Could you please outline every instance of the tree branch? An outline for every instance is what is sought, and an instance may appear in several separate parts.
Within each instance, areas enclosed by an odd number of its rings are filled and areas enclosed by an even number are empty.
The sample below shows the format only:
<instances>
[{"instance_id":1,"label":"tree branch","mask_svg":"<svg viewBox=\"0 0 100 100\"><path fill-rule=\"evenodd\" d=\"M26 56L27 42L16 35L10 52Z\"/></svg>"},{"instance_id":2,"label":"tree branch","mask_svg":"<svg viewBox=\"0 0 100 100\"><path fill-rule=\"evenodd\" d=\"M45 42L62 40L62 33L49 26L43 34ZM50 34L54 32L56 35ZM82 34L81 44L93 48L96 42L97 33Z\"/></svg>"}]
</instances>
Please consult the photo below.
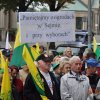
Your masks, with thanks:
<instances>
[{"instance_id":1,"label":"tree branch","mask_svg":"<svg viewBox=\"0 0 100 100\"><path fill-rule=\"evenodd\" d=\"M70 3L74 3L75 0L64 0L61 2L59 1L61 0L59 0L56 10L57 12L66 2Z\"/></svg>"}]
</instances>

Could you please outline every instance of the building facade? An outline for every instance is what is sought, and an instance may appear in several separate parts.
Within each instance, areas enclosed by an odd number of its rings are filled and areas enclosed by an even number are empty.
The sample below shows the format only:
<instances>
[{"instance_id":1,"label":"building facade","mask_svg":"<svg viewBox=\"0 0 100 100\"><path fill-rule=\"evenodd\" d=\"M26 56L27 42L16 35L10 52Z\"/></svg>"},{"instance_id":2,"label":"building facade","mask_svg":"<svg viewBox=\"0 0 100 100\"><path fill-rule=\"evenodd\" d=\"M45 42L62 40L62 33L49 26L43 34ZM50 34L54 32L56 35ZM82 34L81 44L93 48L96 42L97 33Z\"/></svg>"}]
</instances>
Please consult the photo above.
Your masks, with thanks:
<instances>
[{"instance_id":1,"label":"building facade","mask_svg":"<svg viewBox=\"0 0 100 100\"><path fill-rule=\"evenodd\" d=\"M17 21L16 12L10 11L5 13L4 10L1 10L0 13L0 48L4 48L5 47L6 35L8 31L9 33L9 41L12 42L15 40L15 32L17 28Z\"/></svg>"},{"instance_id":2,"label":"building facade","mask_svg":"<svg viewBox=\"0 0 100 100\"><path fill-rule=\"evenodd\" d=\"M8 11L10 12L4 13L4 10L1 10L0 13L0 47L2 47L1 45L5 46L4 45L6 37L6 34L8 30L9 32L9 39L10 41L14 41L15 39L15 32L17 28L17 16L16 12ZM75 3L76 4L71 4L65 3L64 7L65 6L67 7L61 8L61 10L66 11L66 10L71 11L75 11L76 17L76 31L87 31L88 29L88 0L76 0ZM92 24L92 32L95 34L100 34L100 0L91 0L92 12L92 20L91 18Z\"/></svg>"},{"instance_id":3,"label":"building facade","mask_svg":"<svg viewBox=\"0 0 100 100\"><path fill-rule=\"evenodd\" d=\"M87 32L88 28L88 0L76 0L75 3L76 4L70 4L66 3L65 6L69 6L65 8L60 9L62 10L66 10L75 11L76 17L76 31L82 30L86 30ZM92 25L92 32L97 35L100 34L100 0L91 0L91 7L92 15L91 19Z\"/></svg>"}]
</instances>

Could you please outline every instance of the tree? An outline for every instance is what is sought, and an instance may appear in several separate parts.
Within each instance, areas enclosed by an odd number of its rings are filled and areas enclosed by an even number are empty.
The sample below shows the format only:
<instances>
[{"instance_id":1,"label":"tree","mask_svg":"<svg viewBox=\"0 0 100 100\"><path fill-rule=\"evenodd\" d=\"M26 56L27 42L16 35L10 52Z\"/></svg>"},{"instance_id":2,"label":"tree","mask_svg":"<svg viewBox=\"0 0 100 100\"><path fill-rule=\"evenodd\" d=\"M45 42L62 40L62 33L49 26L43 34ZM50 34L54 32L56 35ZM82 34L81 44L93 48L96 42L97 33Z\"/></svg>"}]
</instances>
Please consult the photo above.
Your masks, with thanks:
<instances>
[{"instance_id":1,"label":"tree","mask_svg":"<svg viewBox=\"0 0 100 100\"><path fill-rule=\"evenodd\" d=\"M14 10L12 11L17 11L21 12L22 11L23 12L27 10L30 4L31 5L34 1L34 6L40 5L39 4L39 3L43 4L41 5L48 4L50 11L58 11L66 2L70 3L74 3L75 0L0 0L0 10L3 9L5 9L5 11Z\"/></svg>"},{"instance_id":2,"label":"tree","mask_svg":"<svg viewBox=\"0 0 100 100\"><path fill-rule=\"evenodd\" d=\"M27 11L28 8L32 3L33 7L34 10L34 6L35 7L41 4L42 5L48 4L47 5L49 6L49 10L52 11L58 11L62 6L63 8L63 6L66 2L69 3L74 3L75 0L0 0L0 11L2 9L6 9L4 10L9 12L11 10L20 12L24 12ZM51 48L55 48L55 43L53 42L51 42L49 47Z\"/></svg>"}]
</instances>

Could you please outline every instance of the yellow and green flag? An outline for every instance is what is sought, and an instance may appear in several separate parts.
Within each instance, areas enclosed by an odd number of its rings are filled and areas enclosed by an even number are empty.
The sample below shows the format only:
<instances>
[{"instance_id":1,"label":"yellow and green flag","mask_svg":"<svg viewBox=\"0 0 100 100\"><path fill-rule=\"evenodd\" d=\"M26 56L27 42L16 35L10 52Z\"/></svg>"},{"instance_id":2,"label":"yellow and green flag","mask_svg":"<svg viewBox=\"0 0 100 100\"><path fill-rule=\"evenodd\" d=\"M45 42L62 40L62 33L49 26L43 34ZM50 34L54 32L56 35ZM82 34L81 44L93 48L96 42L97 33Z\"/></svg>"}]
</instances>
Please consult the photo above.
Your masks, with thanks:
<instances>
[{"instance_id":1,"label":"yellow and green flag","mask_svg":"<svg viewBox=\"0 0 100 100\"><path fill-rule=\"evenodd\" d=\"M11 87L10 76L8 70L8 60L7 60L3 63L5 64L4 68L4 72L1 86L1 93L0 98L3 100L11 100L12 98L11 91Z\"/></svg>"},{"instance_id":2,"label":"yellow and green flag","mask_svg":"<svg viewBox=\"0 0 100 100\"><path fill-rule=\"evenodd\" d=\"M25 44L23 50L23 57L27 64L29 68L29 70L32 76L33 80L33 81L35 84L37 91L39 92L42 99L43 100L48 100L48 99L45 94L44 89L44 85L41 78L37 68L35 64L34 63L34 59L31 53L31 51L27 44Z\"/></svg>"},{"instance_id":3,"label":"yellow and green flag","mask_svg":"<svg viewBox=\"0 0 100 100\"><path fill-rule=\"evenodd\" d=\"M35 61L37 59L40 54L40 52L39 43L36 43L36 48L32 47L31 45L30 49L31 47L32 56L33 54Z\"/></svg>"},{"instance_id":4,"label":"yellow and green flag","mask_svg":"<svg viewBox=\"0 0 100 100\"><path fill-rule=\"evenodd\" d=\"M40 47L39 43L36 43L36 50L39 55L40 55Z\"/></svg>"},{"instance_id":5,"label":"yellow and green flag","mask_svg":"<svg viewBox=\"0 0 100 100\"><path fill-rule=\"evenodd\" d=\"M93 39L93 50L96 55L97 60L100 59L100 49L97 44L96 38L94 36Z\"/></svg>"},{"instance_id":6,"label":"yellow and green flag","mask_svg":"<svg viewBox=\"0 0 100 100\"><path fill-rule=\"evenodd\" d=\"M26 64L22 56L23 48L23 44L21 44L20 39L20 29L18 29L16 36L14 47L14 49L12 57L9 65L11 66L14 65L18 68L19 68L24 65Z\"/></svg>"},{"instance_id":7,"label":"yellow and green flag","mask_svg":"<svg viewBox=\"0 0 100 100\"><path fill-rule=\"evenodd\" d=\"M14 49L20 45L21 45L20 38L20 28L18 28L15 41L14 45Z\"/></svg>"},{"instance_id":8,"label":"yellow and green flag","mask_svg":"<svg viewBox=\"0 0 100 100\"><path fill-rule=\"evenodd\" d=\"M4 72L5 63L5 59L2 53L2 51L0 51L0 74L3 74Z\"/></svg>"},{"instance_id":9,"label":"yellow and green flag","mask_svg":"<svg viewBox=\"0 0 100 100\"><path fill-rule=\"evenodd\" d=\"M30 49L31 47L32 56L33 54L35 61L39 55L39 54L36 50L36 49L31 46Z\"/></svg>"}]
</instances>

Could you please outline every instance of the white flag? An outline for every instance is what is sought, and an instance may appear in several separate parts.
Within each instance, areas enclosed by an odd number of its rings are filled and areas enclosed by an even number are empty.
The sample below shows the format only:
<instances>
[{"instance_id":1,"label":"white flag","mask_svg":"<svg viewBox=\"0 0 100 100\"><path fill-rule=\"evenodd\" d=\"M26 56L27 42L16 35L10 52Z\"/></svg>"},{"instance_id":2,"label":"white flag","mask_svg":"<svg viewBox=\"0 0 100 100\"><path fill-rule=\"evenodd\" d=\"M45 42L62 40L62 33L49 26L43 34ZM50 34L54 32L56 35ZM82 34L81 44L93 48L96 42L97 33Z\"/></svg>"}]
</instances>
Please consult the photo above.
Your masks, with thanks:
<instances>
[{"instance_id":1,"label":"white flag","mask_svg":"<svg viewBox=\"0 0 100 100\"><path fill-rule=\"evenodd\" d=\"M9 34L7 31L6 42L5 49L9 49L9 36L8 38Z\"/></svg>"},{"instance_id":2,"label":"white flag","mask_svg":"<svg viewBox=\"0 0 100 100\"><path fill-rule=\"evenodd\" d=\"M9 49L12 48L9 42L9 32L7 32L6 41L5 49Z\"/></svg>"}]
</instances>

